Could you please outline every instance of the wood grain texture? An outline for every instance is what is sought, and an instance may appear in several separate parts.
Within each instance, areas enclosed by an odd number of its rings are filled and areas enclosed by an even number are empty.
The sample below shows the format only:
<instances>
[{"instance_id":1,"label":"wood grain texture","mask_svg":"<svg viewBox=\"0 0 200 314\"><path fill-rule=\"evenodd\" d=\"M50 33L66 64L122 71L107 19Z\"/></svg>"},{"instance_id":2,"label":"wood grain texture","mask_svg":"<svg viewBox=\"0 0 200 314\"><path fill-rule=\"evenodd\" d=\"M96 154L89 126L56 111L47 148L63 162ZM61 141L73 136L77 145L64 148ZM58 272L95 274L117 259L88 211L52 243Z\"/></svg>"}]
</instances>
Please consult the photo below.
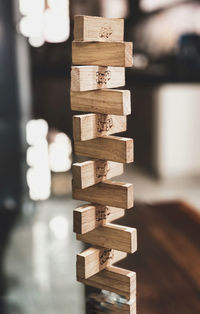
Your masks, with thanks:
<instances>
[{"instance_id":1,"label":"wood grain texture","mask_svg":"<svg viewBox=\"0 0 200 314\"><path fill-rule=\"evenodd\" d=\"M114 42L116 43L108 42L72 42L72 63L75 65L90 65L122 67L133 67L133 46L132 42Z\"/></svg>"},{"instance_id":2,"label":"wood grain texture","mask_svg":"<svg viewBox=\"0 0 200 314\"><path fill-rule=\"evenodd\" d=\"M137 232L135 228L129 228L124 226L120 226L110 223L105 224L107 225L101 226L87 233L83 234L77 234L77 239L83 242L84 242L97 246L105 247L129 253L134 253L137 249Z\"/></svg>"},{"instance_id":3,"label":"wood grain texture","mask_svg":"<svg viewBox=\"0 0 200 314\"><path fill-rule=\"evenodd\" d=\"M74 40L77 41L81 41L88 42L86 41L105 42L120 42L124 40L124 19L108 18L91 16L87 16L77 15L74 18Z\"/></svg>"},{"instance_id":4,"label":"wood grain texture","mask_svg":"<svg viewBox=\"0 0 200 314\"><path fill-rule=\"evenodd\" d=\"M128 183L115 182L113 181L107 180L102 183L99 183L93 186L84 189L80 189L76 188L72 183L72 197L77 200L87 201L103 205L105 205L122 208L125 209L129 209L133 207L133 185Z\"/></svg>"},{"instance_id":5,"label":"wood grain texture","mask_svg":"<svg viewBox=\"0 0 200 314\"><path fill-rule=\"evenodd\" d=\"M149 205L136 205L134 210L127 211L125 216L117 223L136 227L138 230L138 245L140 249L135 254L127 256L129 257L118 264L119 267L126 268L137 272L138 283L137 290L137 301L138 313L147 314L175 314L179 313L184 314L192 313L196 314L200 314L200 269L199 265L200 257L199 243L200 235L200 217L198 208L192 208L191 204L179 201L169 201L161 203L156 202ZM154 300L152 303L152 295Z\"/></svg>"},{"instance_id":6,"label":"wood grain texture","mask_svg":"<svg viewBox=\"0 0 200 314\"><path fill-rule=\"evenodd\" d=\"M127 253L111 249L94 247L92 247L88 249L77 255L77 260L76 264L77 272L77 276L81 278L86 279L92 276L109 266L127 257Z\"/></svg>"},{"instance_id":7,"label":"wood grain texture","mask_svg":"<svg viewBox=\"0 0 200 314\"><path fill-rule=\"evenodd\" d=\"M123 209L109 206L105 206L96 204L87 204L89 205L84 205L78 208L73 211L73 231L76 233L83 234L93 230L94 229L100 226L104 225L109 222L111 222L124 216L125 212L125 210Z\"/></svg>"},{"instance_id":8,"label":"wood grain texture","mask_svg":"<svg viewBox=\"0 0 200 314\"><path fill-rule=\"evenodd\" d=\"M86 91L99 89L106 88L114 88L121 87L125 85L125 68L121 67L111 67L89 66L72 66L71 71L71 90L74 91Z\"/></svg>"},{"instance_id":9,"label":"wood grain texture","mask_svg":"<svg viewBox=\"0 0 200 314\"><path fill-rule=\"evenodd\" d=\"M98 137L102 137L104 135L109 135L122 132L125 132L127 128L127 117L125 116L110 115L100 114L85 114L81 115L74 115L73 118L73 136L75 141L83 141L93 139Z\"/></svg>"},{"instance_id":10,"label":"wood grain texture","mask_svg":"<svg viewBox=\"0 0 200 314\"><path fill-rule=\"evenodd\" d=\"M135 297L136 291L136 274L133 272L113 266L110 266L98 273L88 279L84 279L77 277L77 280L87 285L100 289L108 290L109 291L114 292L128 299L132 299Z\"/></svg>"},{"instance_id":11,"label":"wood grain texture","mask_svg":"<svg viewBox=\"0 0 200 314\"><path fill-rule=\"evenodd\" d=\"M120 115L129 115L131 112L131 99L129 90L105 89L100 90L80 92L70 91L71 103L71 110L77 111L90 112L107 114Z\"/></svg>"},{"instance_id":12,"label":"wood grain texture","mask_svg":"<svg viewBox=\"0 0 200 314\"><path fill-rule=\"evenodd\" d=\"M113 136L102 136L102 137L86 141L75 141L74 144L74 150L76 155L84 156L92 158L109 160L121 163L129 163L133 162L133 139Z\"/></svg>"},{"instance_id":13,"label":"wood grain texture","mask_svg":"<svg viewBox=\"0 0 200 314\"><path fill-rule=\"evenodd\" d=\"M104 181L120 175L123 173L124 169L124 165L121 163L114 162L110 161L100 160L91 160L80 163L75 163L72 167L73 183L77 188L84 189L91 186Z\"/></svg>"},{"instance_id":14,"label":"wood grain texture","mask_svg":"<svg viewBox=\"0 0 200 314\"><path fill-rule=\"evenodd\" d=\"M132 272L111 265L127 257L127 253L134 253L137 249L137 229L113 224L109 222L118 217L124 216L124 211L133 207L134 200L133 193L133 185L128 183L114 182L107 180L123 173L123 163L133 163L133 139L113 136L110 134L124 132L127 126L126 116L131 113L131 98L130 91L113 89L125 85L125 67L133 67L133 45L129 42L124 42L124 21L120 19L112 19L84 16L75 16L74 21L74 40L72 44L72 67L71 74L72 78L70 96L72 110L90 113L85 115L76 115L73 119L74 149L76 155L89 157L95 159L73 165L72 197L77 200L88 201L93 203L74 210L74 229L77 239L94 246L77 255L77 280L87 285L117 293L131 301L128 313L135 313L137 309L133 306L136 294L136 274Z\"/></svg>"}]
</instances>

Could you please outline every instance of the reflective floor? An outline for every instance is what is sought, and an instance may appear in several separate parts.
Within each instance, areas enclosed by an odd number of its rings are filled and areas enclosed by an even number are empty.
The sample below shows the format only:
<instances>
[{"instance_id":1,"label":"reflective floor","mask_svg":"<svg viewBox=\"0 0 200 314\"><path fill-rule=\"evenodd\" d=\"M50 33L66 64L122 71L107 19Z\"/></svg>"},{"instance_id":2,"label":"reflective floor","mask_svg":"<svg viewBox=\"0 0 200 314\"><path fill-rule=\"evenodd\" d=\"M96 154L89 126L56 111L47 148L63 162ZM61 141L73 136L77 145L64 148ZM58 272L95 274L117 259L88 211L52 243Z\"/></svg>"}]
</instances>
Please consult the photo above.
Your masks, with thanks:
<instances>
[{"instance_id":1,"label":"reflective floor","mask_svg":"<svg viewBox=\"0 0 200 314\"><path fill-rule=\"evenodd\" d=\"M2 313L15 314L34 314L39 313L58 314L74 313L85 314L84 287L75 281L75 265L76 253L81 251L81 242L75 240L75 236L72 231L72 209L76 207L77 203L70 198L58 199L51 199L47 201L35 203L26 202L24 206L24 212L13 231L11 235L10 243L6 252L5 271L7 282L7 289L6 296L3 300L6 307Z\"/></svg>"},{"instance_id":2,"label":"reflective floor","mask_svg":"<svg viewBox=\"0 0 200 314\"><path fill-rule=\"evenodd\" d=\"M0 239L1 243L0 252L0 262L3 263L3 278L0 283L1 295L4 295L0 299L0 314L85 314L85 305L86 303L84 286L76 281L75 270L76 253L82 251L83 247L80 241L76 241L75 235L72 231L73 227L72 220L73 209L85 202L72 200L70 188L71 184L71 174L60 176L58 181L55 185L55 177L52 181L54 192L61 195L42 202L33 202L28 199L24 200L21 212L18 216L12 211L0 212L1 217L0 222ZM136 201L148 203L177 199L187 200L191 204L196 204L195 208L199 211L200 197L199 191L200 185L200 180L183 181L178 184L169 182L163 183L146 176L136 169L127 168L126 173L119 180L132 183L134 181ZM145 313L159 314L159 308L156 302L152 312L149 311L149 306L152 302L148 299L145 304L148 305L148 310L141 305L144 304L144 288L141 283L139 287L138 301L139 307L138 313ZM142 258L138 265L134 263L138 256L134 254L124 266L128 269L140 271L140 265L144 264ZM141 220L143 222L148 221L149 218L145 216L149 211L138 210L139 215L137 228L140 233ZM132 222L135 228L136 215L133 212L133 217L127 220ZM127 225L127 221L122 219L121 224ZM141 274L145 274L145 269L141 268ZM142 226L140 234L144 234L144 230ZM151 252L148 242L147 252ZM152 280L149 284L148 292L152 284ZM145 247L145 243L141 243L141 247Z\"/></svg>"}]
</instances>

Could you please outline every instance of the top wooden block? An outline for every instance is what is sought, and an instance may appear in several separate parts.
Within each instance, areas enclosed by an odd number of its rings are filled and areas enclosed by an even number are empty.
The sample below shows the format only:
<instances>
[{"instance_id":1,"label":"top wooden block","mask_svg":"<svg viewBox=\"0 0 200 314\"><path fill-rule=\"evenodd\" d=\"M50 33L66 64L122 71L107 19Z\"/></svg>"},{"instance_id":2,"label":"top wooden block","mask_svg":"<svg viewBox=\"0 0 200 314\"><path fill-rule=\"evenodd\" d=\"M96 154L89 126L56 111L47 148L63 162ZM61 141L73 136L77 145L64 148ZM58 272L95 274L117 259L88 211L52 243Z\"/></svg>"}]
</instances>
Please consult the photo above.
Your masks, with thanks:
<instances>
[{"instance_id":1,"label":"top wooden block","mask_svg":"<svg viewBox=\"0 0 200 314\"><path fill-rule=\"evenodd\" d=\"M91 16L80 16L76 15L74 19L74 40L77 41L83 41L88 42L86 41L107 42L120 42L124 40L124 19L107 18Z\"/></svg>"}]
</instances>

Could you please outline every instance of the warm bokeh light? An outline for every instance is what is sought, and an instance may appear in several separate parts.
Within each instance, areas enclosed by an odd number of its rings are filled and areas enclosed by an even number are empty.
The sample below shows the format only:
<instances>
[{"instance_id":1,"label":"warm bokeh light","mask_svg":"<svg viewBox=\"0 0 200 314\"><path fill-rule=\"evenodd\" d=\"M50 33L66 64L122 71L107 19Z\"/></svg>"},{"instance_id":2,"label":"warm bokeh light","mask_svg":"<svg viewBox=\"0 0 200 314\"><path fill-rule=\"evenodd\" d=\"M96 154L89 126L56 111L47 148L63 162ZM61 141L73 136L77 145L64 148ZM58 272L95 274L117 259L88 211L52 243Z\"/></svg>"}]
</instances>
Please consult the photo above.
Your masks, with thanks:
<instances>
[{"instance_id":1,"label":"warm bokeh light","mask_svg":"<svg viewBox=\"0 0 200 314\"><path fill-rule=\"evenodd\" d=\"M50 197L51 191L51 171L58 173L63 172L70 170L72 162L72 146L70 138L64 133L53 130L48 131L48 125L46 121L42 119L36 120L31 120L27 123L26 128L26 136L27 142L30 146L27 150L26 157L26 161L28 166L30 167L27 172L27 182L29 189L29 194L31 199L36 200L44 200ZM47 135L50 143L48 145Z\"/></svg>"},{"instance_id":2,"label":"warm bokeh light","mask_svg":"<svg viewBox=\"0 0 200 314\"><path fill-rule=\"evenodd\" d=\"M112 18L125 18L128 14L128 1L126 0L103 0L100 2L101 8L101 13L103 17Z\"/></svg>"},{"instance_id":3,"label":"warm bokeh light","mask_svg":"<svg viewBox=\"0 0 200 314\"><path fill-rule=\"evenodd\" d=\"M42 23L41 16L24 16L21 20L20 22L19 29L22 34L26 37L41 37L42 35Z\"/></svg>"},{"instance_id":4,"label":"warm bokeh light","mask_svg":"<svg viewBox=\"0 0 200 314\"><path fill-rule=\"evenodd\" d=\"M71 141L67 135L63 133L57 133L54 138L53 142L49 144L49 157L50 169L54 172L63 172L68 171L71 167L72 160L71 159L72 148Z\"/></svg>"},{"instance_id":5,"label":"warm bokeh light","mask_svg":"<svg viewBox=\"0 0 200 314\"><path fill-rule=\"evenodd\" d=\"M27 172L27 183L29 187L29 195L32 200L45 200L49 198L51 190L50 191L51 183L51 176L48 167L46 167L46 169L42 167L32 167L34 168L29 168Z\"/></svg>"},{"instance_id":6,"label":"warm bokeh light","mask_svg":"<svg viewBox=\"0 0 200 314\"><path fill-rule=\"evenodd\" d=\"M60 11L60 12L49 8L44 12L43 21L43 31L44 37L47 42L57 43L59 42L63 42L67 40L69 36L69 30L70 32L69 24L70 22L68 17L66 16L65 11Z\"/></svg>"},{"instance_id":7,"label":"warm bokeh light","mask_svg":"<svg viewBox=\"0 0 200 314\"><path fill-rule=\"evenodd\" d=\"M39 37L30 37L28 41L29 41L30 45L37 48L38 47L42 46L45 42L45 41L43 37L43 36Z\"/></svg>"},{"instance_id":8,"label":"warm bokeh light","mask_svg":"<svg viewBox=\"0 0 200 314\"><path fill-rule=\"evenodd\" d=\"M47 199L50 195L51 191L51 174L49 164L48 144L47 139L48 129L48 125L46 121L41 119L36 120L30 120L27 124L26 129L26 133L27 143L32 146L27 149L27 156L26 154L27 164L31 167L27 171L26 177L27 181L27 184L29 188L29 195L32 200L43 200Z\"/></svg>"},{"instance_id":9,"label":"warm bokeh light","mask_svg":"<svg viewBox=\"0 0 200 314\"><path fill-rule=\"evenodd\" d=\"M29 145L33 145L38 144L38 142L45 139L47 135L48 131L48 125L46 121L42 119L37 119L39 120L31 120L27 123L26 128L26 138L27 142Z\"/></svg>"},{"instance_id":10,"label":"warm bokeh light","mask_svg":"<svg viewBox=\"0 0 200 314\"><path fill-rule=\"evenodd\" d=\"M19 9L21 14L24 15L32 15L36 14L41 13L44 11L45 5L45 1L43 0L19 0Z\"/></svg>"},{"instance_id":11,"label":"warm bokeh light","mask_svg":"<svg viewBox=\"0 0 200 314\"><path fill-rule=\"evenodd\" d=\"M147 55L146 57L144 54L139 53L135 53L133 59L133 64L134 68L139 69L145 69L148 65L149 62L148 61Z\"/></svg>"},{"instance_id":12,"label":"warm bokeh light","mask_svg":"<svg viewBox=\"0 0 200 314\"><path fill-rule=\"evenodd\" d=\"M141 0L140 2L140 6L143 10L148 12L165 8L171 5L173 6L174 5L180 3L188 1L186 0Z\"/></svg>"},{"instance_id":13,"label":"warm bokeh light","mask_svg":"<svg viewBox=\"0 0 200 314\"><path fill-rule=\"evenodd\" d=\"M20 11L23 16L19 24L19 30L24 36L29 38L29 43L34 47L39 47L43 45L45 41L53 43L64 42L69 38L70 32L69 4L69 0L51 0L46 2L43 0L19 0L19 7Z\"/></svg>"},{"instance_id":14,"label":"warm bokeh light","mask_svg":"<svg viewBox=\"0 0 200 314\"><path fill-rule=\"evenodd\" d=\"M57 216L53 218L52 218L49 223L50 230L54 233L55 237L59 239L60 240L65 239L68 233L68 222L66 218L62 216Z\"/></svg>"},{"instance_id":15,"label":"warm bokeh light","mask_svg":"<svg viewBox=\"0 0 200 314\"><path fill-rule=\"evenodd\" d=\"M48 161L48 145L47 141L44 140L39 142L38 141L38 145L29 147L27 150L26 158L28 166L32 167L35 165L41 166L45 166Z\"/></svg>"}]
</instances>

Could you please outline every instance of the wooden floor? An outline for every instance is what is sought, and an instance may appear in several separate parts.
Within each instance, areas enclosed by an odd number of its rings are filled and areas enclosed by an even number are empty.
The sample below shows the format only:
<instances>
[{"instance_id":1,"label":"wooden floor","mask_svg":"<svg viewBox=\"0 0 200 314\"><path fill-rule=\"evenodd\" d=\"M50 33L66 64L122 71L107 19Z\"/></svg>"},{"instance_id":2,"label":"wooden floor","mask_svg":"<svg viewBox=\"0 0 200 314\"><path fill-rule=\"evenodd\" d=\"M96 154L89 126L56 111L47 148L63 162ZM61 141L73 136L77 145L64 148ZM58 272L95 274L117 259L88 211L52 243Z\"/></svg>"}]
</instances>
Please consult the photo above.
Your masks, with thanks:
<instances>
[{"instance_id":1,"label":"wooden floor","mask_svg":"<svg viewBox=\"0 0 200 314\"><path fill-rule=\"evenodd\" d=\"M186 204L179 202L153 206L137 206L133 209L129 211L126 217L119 221L124 225L133 226L138 229L138 252L130 256L127 260L117 264L137 272L137 314L200 314L200 217L194 214Z\"/></svg>"},{"instance_id":2,"label":"wooden floor","mask_svg":"<svg viewBox=\"0 0 200 314\"><path fill-rule=\"evenodd\" d=\"M139 205L128 211L126 217L117 221L119 224L136 227L138 231L138 252L130 256L125 260L117 264L117 265L137 272L137 314L200 314L200 218L197 214L193 214L192 209L182 202L174 202L176 203L160 204L153 206L146 206Z\"/></svg>"}]
</instances>

